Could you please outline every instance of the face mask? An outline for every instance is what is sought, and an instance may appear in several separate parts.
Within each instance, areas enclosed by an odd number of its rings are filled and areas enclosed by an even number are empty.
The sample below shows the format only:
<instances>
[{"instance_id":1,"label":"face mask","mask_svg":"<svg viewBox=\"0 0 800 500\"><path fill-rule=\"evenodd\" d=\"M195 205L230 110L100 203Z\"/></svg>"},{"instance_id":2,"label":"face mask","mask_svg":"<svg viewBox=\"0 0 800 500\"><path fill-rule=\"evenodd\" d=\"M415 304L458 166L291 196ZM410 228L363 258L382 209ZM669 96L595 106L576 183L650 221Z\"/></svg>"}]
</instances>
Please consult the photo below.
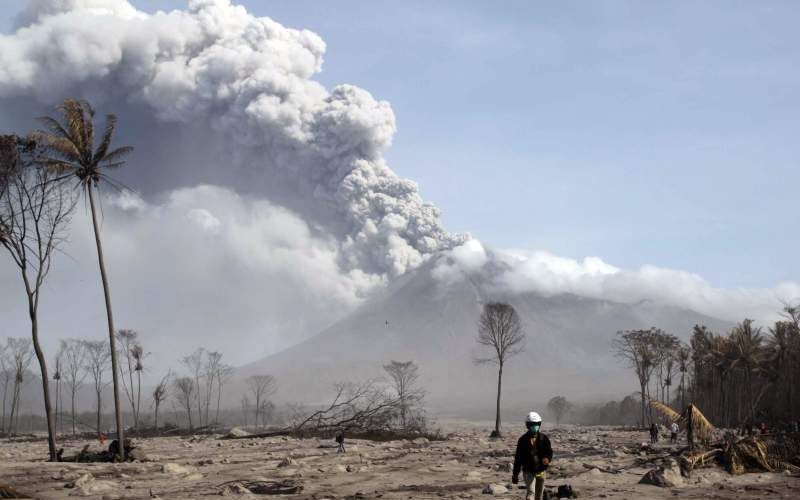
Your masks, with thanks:
<instances>
[{"instance_id":1,"label":"face mask","mask_svg":"<svg viewBox=\"0 0 800 500\"><path fill-rule=\"evenodd\" d=\"M529 427L531 433L538 433L540 428L540 424L534 424Z\"/></svg>"}]
</instances>

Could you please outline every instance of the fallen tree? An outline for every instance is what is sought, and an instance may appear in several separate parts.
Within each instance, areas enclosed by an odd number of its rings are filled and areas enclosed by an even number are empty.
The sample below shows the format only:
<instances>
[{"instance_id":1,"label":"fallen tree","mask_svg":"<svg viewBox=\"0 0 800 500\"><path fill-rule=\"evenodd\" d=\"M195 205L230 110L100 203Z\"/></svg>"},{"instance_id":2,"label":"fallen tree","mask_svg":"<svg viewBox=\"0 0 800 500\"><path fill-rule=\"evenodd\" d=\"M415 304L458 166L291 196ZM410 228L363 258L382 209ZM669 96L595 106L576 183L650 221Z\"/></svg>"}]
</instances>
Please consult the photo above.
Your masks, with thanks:
<instances>
[{"instance_id":1,"label":"fallen tree","mask_svg":"<svg viewBox=\"0 0 800 500\"><path fill-rule=\"evenodd\" d=\"M297 437L329 437L338 432L347 433L348 437L356 437L379 440L392 439L401 439L405 437L432 437L425 432L425 419L418 415L413 419L414 425L409 425L410 419L407 414L405 419L398 418L403 411L408 412L408 407L400 396L391 395L375 378L358 384L341 382L334 385L334 395L326 406L310 411L306 407L294 406L289 426L255 434L230 433L222 439L247 439L291 435Z\"/></svg>"},{"instance_id":2,"label":"fallen tree","mask_svg":"<svg viewBox=\"0 0 800 500\"><path fill-rule=\"evenodd\" d=\"M712 465L723 466L730 474L737 475L749 472L771 472L788 471L792 473L800 473L800 434L777 434L737 438L729 432L721 441L711 443L714 427L696 406L690 403L682 414L660 402L651 400L649 405L668 421L677 423L686 429L690 447L678 451L678 460L683 475L688 476L696 468Z\"/></svg>"}]
</instances>

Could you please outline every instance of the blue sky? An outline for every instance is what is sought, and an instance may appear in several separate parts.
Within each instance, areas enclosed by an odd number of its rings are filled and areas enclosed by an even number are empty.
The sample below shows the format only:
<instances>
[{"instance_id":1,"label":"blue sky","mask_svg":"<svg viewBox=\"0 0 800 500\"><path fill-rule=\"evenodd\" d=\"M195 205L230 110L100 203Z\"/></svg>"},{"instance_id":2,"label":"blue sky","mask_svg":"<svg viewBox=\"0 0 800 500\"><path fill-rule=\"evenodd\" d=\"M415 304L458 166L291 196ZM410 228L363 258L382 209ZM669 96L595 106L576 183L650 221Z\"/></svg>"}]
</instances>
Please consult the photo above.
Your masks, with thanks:
<instances>
[{"instance_id":1,"label":"blue sky","mask_svg":"<svg viewBox=\"0 0 800 500\"><path fill-rule=\"evenodd\" d=\"M650 264L696 272L718 286L769 286L784 280L799 281L796 191L800 185L798 131L800 127L800 32L796 28L800 5L795 2L505 2L502 9L493 2L380 2L280 0L239 2L256 14L269 16L287 26L312 29L329 44L325 65L318 79L325 84L353 83L392 103L399 127L388 161L398 173L419 182L424 197L438 205L449 230L470 232L491 246L543 249L569 257L598 256L618 267L631 268ZM146 11L184 6L182 1L133 0L134 5ZM14 13L24 1L5 1L3 25L7 31Z\"/></svg>"}]
</instances>

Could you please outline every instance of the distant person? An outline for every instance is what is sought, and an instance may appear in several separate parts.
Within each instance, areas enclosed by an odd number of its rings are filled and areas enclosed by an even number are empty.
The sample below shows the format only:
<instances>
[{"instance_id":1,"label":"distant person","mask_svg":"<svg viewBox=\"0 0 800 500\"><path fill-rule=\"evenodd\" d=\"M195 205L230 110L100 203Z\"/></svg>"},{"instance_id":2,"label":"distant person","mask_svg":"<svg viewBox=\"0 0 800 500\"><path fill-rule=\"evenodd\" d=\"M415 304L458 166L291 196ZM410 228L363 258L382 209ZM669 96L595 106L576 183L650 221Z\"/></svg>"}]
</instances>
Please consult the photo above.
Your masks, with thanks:
<instances>
[{"instance_id":1,"label":"distant person","mask_svg":"<svg viewBox=\"0 0 800 500\"><path fill-rule=\"evenodd\" d=\"M656 424L655 423L651 423L650 430L649 429L650 435L650 443L655 445L658 441L658 429Z\"/></svg>"},{"instance_id":2,"label":"distant person","mask_svg":"<svg viewBox=\"0 0 800 500\"><path fill-rule=\"evenodd\" d=\"M539 414L531 411L526 418L525 423L527 430L519 439L516 448L513 468L512 483L517 484L519 480L519 474L522 470L526 488L526 500L533 498L537 500L542 500L543 496L546 471L553 457L553 452L549 438L544 434L540 432L542 420Z\"/></svg>"},{"instance_id":3,"label":"distant person","mask_svg":"<svg viewBox=\"0 0 800 500\"><path fill-rule=\"evenodd\" d=\"M346 452L344 444L344 437L343 430L342 432L341 430L336 433L335 440L338 445L337 452L338 453L344 453Z\"/></svg>"},{"instance_id":4,"label":"distant person","mask_svg":"<svg viewBox=\"0 0 800 500\"><path fill-rule=\"evenodd\" d=\"M760 433L763 435L768 433L768 428L765 422L762 422L760 425Z\"/></svg>"},{"instance_id":5,"label":"distant person","mask_svg":"<svg viewBox=\"0 0 800 500\"><path fill-rule=\"evenodd\" d=\"M673 444L677 444L678 440L679 427L677 423L678 422L673 422L670 427L671 433L671 443Z\"/></svg>"}]
</instances>

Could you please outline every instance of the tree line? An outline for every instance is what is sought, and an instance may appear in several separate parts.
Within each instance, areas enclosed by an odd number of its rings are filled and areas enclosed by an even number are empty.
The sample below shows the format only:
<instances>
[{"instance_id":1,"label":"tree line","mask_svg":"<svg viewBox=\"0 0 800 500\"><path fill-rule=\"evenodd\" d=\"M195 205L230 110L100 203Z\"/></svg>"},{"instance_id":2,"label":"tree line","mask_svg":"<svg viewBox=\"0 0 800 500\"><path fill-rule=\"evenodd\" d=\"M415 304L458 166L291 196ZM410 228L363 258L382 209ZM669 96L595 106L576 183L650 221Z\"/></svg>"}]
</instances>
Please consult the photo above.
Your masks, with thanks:
<instances>
[{"instance_id":1,"label":"tree line","mask_svg":"<svg viewBox=\"0 0 800 500\"><path fill-rule=\"evenodd\" d=\"M654 420L648 401L653 399L669 406L684 408L691 402L719 427L734 427L769 422L773 424L794 422L800 414L800 387L794 382L800 375L800 307L786 306L782 312L782 319L765 329L747 318L724 333L713 332L704 325L696 325L690 333L688 342L683 342L677 336L657 329L619 331L613 343L614 352L634 370L640 387L639 423L643 425Z\"/></svg>"}]
</instances>

